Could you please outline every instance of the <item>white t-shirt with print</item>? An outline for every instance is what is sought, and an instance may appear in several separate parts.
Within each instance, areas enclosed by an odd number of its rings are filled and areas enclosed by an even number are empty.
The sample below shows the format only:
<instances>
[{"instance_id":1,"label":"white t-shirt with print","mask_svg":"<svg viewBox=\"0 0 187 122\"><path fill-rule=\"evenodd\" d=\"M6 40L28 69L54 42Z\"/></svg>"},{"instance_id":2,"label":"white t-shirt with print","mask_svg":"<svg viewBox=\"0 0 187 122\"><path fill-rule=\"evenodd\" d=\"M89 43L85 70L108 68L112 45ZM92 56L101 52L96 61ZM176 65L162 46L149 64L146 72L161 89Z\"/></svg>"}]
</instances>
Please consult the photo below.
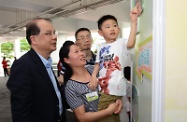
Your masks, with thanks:
<instances>
[{"instance_id":1,"label":"white t-shirt with print","mask_svg":"<svg viewBox=\"0 0 187 122\"><path fill-rule=\"evenodd\" d=\"M127 60L127 56L129 52L127 48L127 39L120 38L115 41L111 43L104 43L100 45L98 50L97 53L96 62L100 64L99 78L99 82L101 89L101 91L107 94L118 96L122 96L126 95L126 81L123 74L123 69L125 65Z\"/></svg>"}]
</instances>

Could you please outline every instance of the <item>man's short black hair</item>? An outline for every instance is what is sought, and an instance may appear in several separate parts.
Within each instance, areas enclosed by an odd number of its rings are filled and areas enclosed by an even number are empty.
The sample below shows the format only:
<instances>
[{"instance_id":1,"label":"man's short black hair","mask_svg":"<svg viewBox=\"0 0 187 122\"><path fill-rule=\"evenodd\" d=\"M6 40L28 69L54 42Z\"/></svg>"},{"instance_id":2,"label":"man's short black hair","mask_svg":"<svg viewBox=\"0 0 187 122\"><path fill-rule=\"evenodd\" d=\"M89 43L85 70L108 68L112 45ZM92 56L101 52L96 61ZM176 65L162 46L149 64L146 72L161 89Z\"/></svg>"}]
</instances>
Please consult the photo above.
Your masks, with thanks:
<instances>
[{"instance_id":1,"label":"man's short black hair","mask_svg":"<svg viewBox=\"0 0 187 122\"><path fill-rule=\"evenodd\" d=\"M83 31L87 31L91 34L90 30L87 28L79 28L75 33L75 38L77 41L77 36L79 32Z\"/></svg>"}]
</instances>

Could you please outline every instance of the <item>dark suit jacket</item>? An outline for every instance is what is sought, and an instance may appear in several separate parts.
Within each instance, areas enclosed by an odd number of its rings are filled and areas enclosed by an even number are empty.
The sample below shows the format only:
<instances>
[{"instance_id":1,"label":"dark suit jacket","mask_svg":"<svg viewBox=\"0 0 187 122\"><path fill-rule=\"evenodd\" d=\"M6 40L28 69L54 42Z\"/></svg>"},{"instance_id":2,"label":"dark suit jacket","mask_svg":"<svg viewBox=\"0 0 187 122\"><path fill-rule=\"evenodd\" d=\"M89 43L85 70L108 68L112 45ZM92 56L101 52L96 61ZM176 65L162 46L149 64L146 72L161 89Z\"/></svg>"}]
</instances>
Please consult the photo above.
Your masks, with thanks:
<instances>
[{"instance_id":1,"label":"dark suit jacket","mask_svg":"<svg viewBox=\"0 0 187 122\"><path fill-rule=\"evenodd\" d=\"M33 49L32 49L24 55L19 59L15 61L11 69L11 73L9 79L7 83L7 87L8 87L11 93L11 107L13 122L57 122L59 117L59 101L51 81L46 69L44 65L39 57ZM65 100L64 93L60 87L58 83L57 83L62 95L63 107L63 112L62 116L63 118L63 122L66 122L65 111Z\"/></svg>"}]
</instances>

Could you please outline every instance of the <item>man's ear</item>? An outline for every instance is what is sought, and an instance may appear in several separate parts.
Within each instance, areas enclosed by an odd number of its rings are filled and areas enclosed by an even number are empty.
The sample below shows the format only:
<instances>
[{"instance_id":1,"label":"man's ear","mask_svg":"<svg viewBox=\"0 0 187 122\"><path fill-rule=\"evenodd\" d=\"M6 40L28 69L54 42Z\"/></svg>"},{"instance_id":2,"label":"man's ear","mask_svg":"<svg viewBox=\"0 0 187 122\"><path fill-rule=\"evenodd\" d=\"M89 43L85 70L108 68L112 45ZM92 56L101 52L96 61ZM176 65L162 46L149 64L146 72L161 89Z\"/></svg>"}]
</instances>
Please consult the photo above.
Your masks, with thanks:
<instances>
[{"instance_id":1,"label":"man's ear","mask_svg":"<svg viewBox=\"0 0 187 122\"><path fill-rule=\"evenodd\" d=\"M100 30L98 30L99 35L102 36L103 36L102 31Z\"/></svg>"},{"instance_id":2,"label":"man's ear","mask_svg":"<svg viewBox=\"0 0 187 122\"><path fill-rule=\"evenodd\" d=\"M34 46L35 45L37 41L36 42L36 37L37 36L33 35L31 36L30 37L31 42Z\"/></svg>"}]
</instances>

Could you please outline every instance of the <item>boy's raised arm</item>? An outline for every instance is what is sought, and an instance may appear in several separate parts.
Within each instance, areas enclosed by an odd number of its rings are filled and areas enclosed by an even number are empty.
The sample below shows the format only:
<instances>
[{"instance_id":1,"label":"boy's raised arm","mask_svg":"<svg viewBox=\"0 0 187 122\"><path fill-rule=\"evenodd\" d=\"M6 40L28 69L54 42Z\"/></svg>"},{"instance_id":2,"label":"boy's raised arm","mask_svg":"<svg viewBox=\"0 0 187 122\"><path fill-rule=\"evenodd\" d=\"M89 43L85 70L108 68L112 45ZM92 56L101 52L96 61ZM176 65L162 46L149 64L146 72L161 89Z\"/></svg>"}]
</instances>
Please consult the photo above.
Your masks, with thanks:
<instances>
[{"instance_id":1,"label":"boy's raised arm","mask_svg":"<svg viewBox=\"0 0 187 122\"><path fill-rule=\"evenodd\" d=\"M131 24L131 29L128 41L127 46L127 48L133 48L135 44L136 40L137 27L137 23L138 17L140 14L138 10L139 3L137 3L135 7L136 8L132 8L134 9L130 12Z\"/></svg>"}]
</instances>

